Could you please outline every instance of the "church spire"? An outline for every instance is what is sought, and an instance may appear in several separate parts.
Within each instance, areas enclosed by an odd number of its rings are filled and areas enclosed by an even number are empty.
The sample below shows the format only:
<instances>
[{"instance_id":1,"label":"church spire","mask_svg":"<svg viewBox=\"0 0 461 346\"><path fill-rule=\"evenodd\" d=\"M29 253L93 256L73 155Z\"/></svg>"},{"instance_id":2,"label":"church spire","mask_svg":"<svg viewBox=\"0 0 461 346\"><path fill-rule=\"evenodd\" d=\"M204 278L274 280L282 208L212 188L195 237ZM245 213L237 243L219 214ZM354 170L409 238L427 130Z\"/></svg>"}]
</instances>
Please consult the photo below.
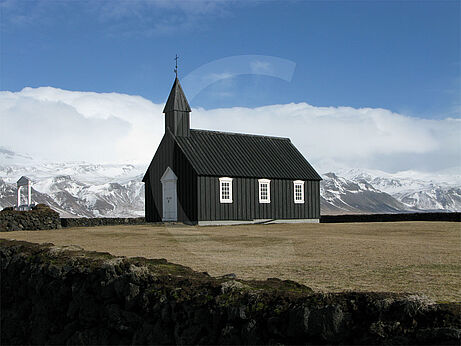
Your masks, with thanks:
<instances>
[{"instance_id":1,"label":"church spire","mask_svg":"<svg viewBox=\"0 0 461 346\"><path fill-rule=\"evenodd\" d=\"M165 131L166 133L168 128L175 136L181 136L188 137L190 134L190 115L191 109L177 77L177 64L176 66L175 73L176 75L174 83L163 111L165 114Z\"/></svg>"},{"instance_id":2,"label":"church spire","mask_svg":"<svg viewBox=\"0 0 461 346\"><path fill-rule=\"evenodd\" d=\"M164 114L171 111L178 111L191 112L191 110L185 95L183 91L178 78L176 76L174 83L163 111Z\"/></svg>"}]
</instances>

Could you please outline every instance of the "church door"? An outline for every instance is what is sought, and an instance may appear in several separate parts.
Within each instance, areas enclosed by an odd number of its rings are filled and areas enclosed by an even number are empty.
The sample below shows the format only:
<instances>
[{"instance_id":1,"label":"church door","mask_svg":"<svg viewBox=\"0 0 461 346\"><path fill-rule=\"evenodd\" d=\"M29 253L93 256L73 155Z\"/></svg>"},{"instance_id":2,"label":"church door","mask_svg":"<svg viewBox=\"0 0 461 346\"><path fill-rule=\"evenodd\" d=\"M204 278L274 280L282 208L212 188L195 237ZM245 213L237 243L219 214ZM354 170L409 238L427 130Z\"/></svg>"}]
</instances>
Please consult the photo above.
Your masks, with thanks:
<instances>
[{"instance_id":1,"label":"church door","mask_svg":"<svg viewBox=\"0 0 461 346\"><path fill-rule=\"evenodd\" d=\"M168 167L163 175L161 179L162 187L163 209L163 214L162 221L177 221L177 178L172 169Z\"/></svg>"}]
</instances>

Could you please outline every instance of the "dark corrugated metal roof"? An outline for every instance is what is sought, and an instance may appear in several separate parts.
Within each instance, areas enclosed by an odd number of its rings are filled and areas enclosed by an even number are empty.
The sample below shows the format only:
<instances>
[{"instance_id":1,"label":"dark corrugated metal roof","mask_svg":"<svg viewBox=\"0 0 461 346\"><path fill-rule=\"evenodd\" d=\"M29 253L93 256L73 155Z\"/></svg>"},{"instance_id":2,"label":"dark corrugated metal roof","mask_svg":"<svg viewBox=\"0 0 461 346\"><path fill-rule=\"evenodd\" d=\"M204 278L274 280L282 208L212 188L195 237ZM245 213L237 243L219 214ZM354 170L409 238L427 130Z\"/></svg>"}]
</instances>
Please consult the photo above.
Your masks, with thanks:
<instances>
[{"instance_id":1,"label":"dark corrugated metal roof","mask_svg":"<svg viewBox=\"0 0 461 346\"><path fill-rule=\"evenodd\" d=\"M178 78L176 78L163 111L165 113L171 111L180 111L191 112L191 110L187 100L180 84Z\"/></svg>"},{"instance_id":2,"label":"dark corrugated metal roof","mask_svg":"<svg viewBox=\"0 0 461 346\"><path fill-rule=\"evenodd\" d=\"M318 174L288 138L273 137L254 135L198 130L190 129L190 137L175 136L175 139L194 168L198 175L239 177L243 177L315 180L322 180Z\"/></svg>"}]
</instances>

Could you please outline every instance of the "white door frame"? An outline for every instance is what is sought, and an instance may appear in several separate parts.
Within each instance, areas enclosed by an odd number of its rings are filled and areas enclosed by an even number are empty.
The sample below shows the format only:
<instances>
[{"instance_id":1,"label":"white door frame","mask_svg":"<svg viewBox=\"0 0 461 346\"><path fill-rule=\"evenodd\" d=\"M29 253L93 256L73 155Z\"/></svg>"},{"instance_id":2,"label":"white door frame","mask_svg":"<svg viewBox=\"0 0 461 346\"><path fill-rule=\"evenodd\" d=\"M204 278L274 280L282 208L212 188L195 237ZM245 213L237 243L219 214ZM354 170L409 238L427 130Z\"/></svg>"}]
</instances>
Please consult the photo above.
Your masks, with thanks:
<instances>
[{"instance_id":1,"label":"white door frame","mask_svg":"<svg viewBox=\"0 0 461 346\"><path fill-rule=\"evenodd\" d=\"M169 166L165 171L160 180L162 184L162 221L177 221L177 182L178 178Z\"/></svg>"}]
</instances>

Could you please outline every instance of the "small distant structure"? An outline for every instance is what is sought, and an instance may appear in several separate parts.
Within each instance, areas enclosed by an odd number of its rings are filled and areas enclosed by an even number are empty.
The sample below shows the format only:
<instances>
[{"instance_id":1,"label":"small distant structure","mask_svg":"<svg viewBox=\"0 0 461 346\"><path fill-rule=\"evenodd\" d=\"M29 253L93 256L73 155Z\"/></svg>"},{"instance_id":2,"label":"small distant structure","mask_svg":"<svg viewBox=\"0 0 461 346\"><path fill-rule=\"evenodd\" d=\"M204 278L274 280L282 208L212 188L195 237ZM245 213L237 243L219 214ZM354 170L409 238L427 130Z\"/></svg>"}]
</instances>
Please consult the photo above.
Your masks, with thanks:
<instances>
[{"instance_id":1,"label":"small distant structure","mask_svg":"<svg viewBox=\"0 0 461 346\"><path fill-rule=\"evenodd\" d=\"M23 211L30 210L34 205L32 204L31 197L31 181L28 177L24 176L22 176L17 182L17 205L15 209L18 210ZM26 187L27 185L27 204L22 204L21 206L21 191L22 187Z\"/></svg>"}]
</instances>

